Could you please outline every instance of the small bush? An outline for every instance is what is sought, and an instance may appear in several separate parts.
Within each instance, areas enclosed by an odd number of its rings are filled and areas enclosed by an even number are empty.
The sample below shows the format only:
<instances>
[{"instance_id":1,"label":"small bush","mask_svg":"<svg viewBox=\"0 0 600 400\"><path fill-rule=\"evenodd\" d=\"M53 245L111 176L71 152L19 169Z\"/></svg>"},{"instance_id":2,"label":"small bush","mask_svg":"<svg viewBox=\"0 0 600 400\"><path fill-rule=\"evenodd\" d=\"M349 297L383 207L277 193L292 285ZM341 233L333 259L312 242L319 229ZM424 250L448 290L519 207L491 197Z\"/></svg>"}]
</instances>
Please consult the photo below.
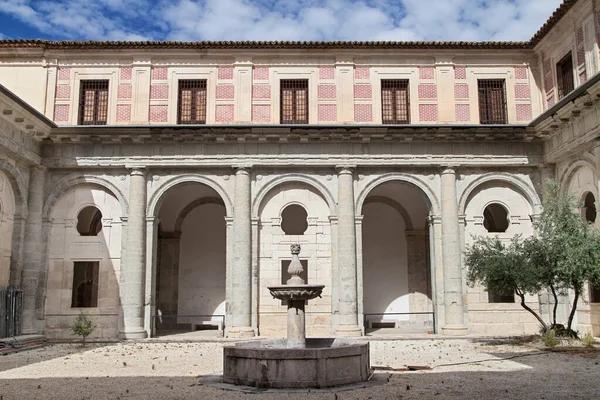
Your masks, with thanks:
<instances>
[{"instance_id":1,"label":"small bush","mask_svg":"<svg viewBox=\"0 0 600 400\"><path fill-rule=\"evenodd\" d=\"M584 337L583 340L584 344L587 346L593 346L595 343L595 339L591 333L589 332L587 332Z\"/></svg>"},{"instance_id":2,"label":"small bush","mask_svg":"<svg viewBox=\"0 0 600 400\"><path fill-rule=\"evenodd\" d=\"M556 337L555 331L551 329L547 329L544 335L544 344L548 347L554 347L559 344L560 344L560 339L559 341Z\"/></svg>"},{"instance_id":3,"label":"small bush","mask_svg":"<svg viewBox=\"0 0 600 400\"><path fill-rule=\"evenodd\" d=\"M86 338L93 332L96 327L95 323L90 315L86 313L80 312L75 321L72 327L73 334L82 337L82 346L85 346L86 342Z\"/></svg>"}]
</instances>

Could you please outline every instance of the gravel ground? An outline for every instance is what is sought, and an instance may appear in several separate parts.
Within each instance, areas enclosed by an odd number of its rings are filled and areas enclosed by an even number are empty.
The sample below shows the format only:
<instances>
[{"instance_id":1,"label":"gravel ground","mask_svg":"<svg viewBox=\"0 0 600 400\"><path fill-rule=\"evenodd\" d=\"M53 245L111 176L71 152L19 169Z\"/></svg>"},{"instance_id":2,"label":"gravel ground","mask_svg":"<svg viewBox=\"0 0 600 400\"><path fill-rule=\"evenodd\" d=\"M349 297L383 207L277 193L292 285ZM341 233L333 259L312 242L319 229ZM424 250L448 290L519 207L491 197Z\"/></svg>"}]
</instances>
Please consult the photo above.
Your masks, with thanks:
<instances>
[{"instance_id":1,"label":"gravel ground","mask_svg":"<svg viewBox=\"0 0 600 400\"><path fill-rule=\"evenodd\" d=\"M505 340L452 339L429 339L425 340L371 340L371 365L398 369L411 365L432 367L427 371L403 372L390 372L388 383L367 388L321 393L270 392L254 394L215 388L202 383L203 375L222 373L222 347L226 342L146 342L87 345L86 349L74 344L56 344L0 357L0 400L43 399L295 399L311 400L322 399L340 400L351 399L551 399L600 399L600 348L560 348L555 351L547 351L533 344L511 343Z\"/></svg>"}]
</instances>

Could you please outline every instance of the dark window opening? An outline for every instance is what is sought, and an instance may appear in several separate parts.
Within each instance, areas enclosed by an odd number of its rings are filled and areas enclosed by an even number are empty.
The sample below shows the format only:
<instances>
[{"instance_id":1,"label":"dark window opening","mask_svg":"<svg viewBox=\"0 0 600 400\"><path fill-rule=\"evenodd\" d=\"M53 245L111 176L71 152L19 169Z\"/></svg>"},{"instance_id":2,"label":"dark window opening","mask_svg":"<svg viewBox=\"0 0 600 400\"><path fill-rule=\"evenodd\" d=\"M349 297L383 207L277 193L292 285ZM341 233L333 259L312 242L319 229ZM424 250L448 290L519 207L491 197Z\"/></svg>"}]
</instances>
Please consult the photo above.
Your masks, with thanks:
<instances>
[{"instance_id":1,"label":"dark window opening","mask_svg":"<svg viewBox=\"0 0 600 400\"><path fill-rule=\"evenodd\" d=\"M572 59L570 51L566 56L561 59L556 65L557 75L558 96L560 100L561 99L574 90L573 64Z\"/></svg>"},{"instance_id":2,"label":"dark window opening","mask_svg":"<svg viewBox=\"0 0 600 400\"><path fill-rule=\"evenodd\" d=\"M178 113L177 118L178 124L206 124L206 119L207 99L206 80L179 80L178 93Z\"/></svg>"},{"instance_id":3,"label":"dark window opening","mask_svg":"<svg viewBox=\"0 0 600 400\"><path fill-rule=\"evenodd\" d=\"M507 109L505 89L505 81L502 79L494 79L490 80L478 80L479 110L481 124L507 124Z\"/></svg>"},{"instance_id":4,"label":"dark window opening","mask_svg":"<svg viewBox=\"0 0 600 400\"><path fill-rule=\"evenodd\" d=\"M98 286L99 262L94 261L92 262L74 262L72 294L72 300L71 307L76 308L82 308L97 307L98 301Z\"/></svg>"},{"instance_id":5,"label":"dark window opening","mask_svg":"<svg viewBox=\"0 0 600 400\"><path fill-rule=\"evenodd\" d=\"M409 85L409 80L381 80L381 87L382 111L382 120L383 124L410 124L410 118Z\"/></svg>"},{"instance_id":6,"label":"dark window opening","mask_svg":"<svg viewBox=\"0 0 600 400\"><path fill-rule=\"evenodd\" d=\"M102 229L102 214L99 209L93 206L89 206L80 211L78 215L77 230L81 236L97 236Z\"/></svg>"},{"instance_id":7,"label":"dark window opening","mask_svg":"<svg viewBox=\"0 0 600 400\"><path fill-rule=\"evenodd\" d=\"M494 203L487 206L484 210L484 219L483 224L486 230L490 233L501 233L505 232L508 228L509 224L508 217L508 212L502 205Z\"/></svg>"},{"instance_id":8,"label":"dark window opening","mask_svg":"<svg viewBox=\"0 0 600 400\"><path fill-rule=\"evenodd\" d=\"M600 303L600 281L595 280L591 280L589 283L590 301L592 303Z\"/></svg>"},{"instance_id":9,"label":"dark window opening","mask_svg":"<svg viewBox=\"0 0 600 400\"><path fill-rule=\"evenodd\" d=\"M79 114L79 125L107 125L108 105L108 92L109 80L81 80L80 85Z\"/></svg>"},{"instance_id":10,"label":"dark window opening","mask_svg":"<svg viewBox=\"0 0 600 400\"><path fill-rule=\"evenodd\" d=\"M308 227L307 218L308 214L304 208L298 205L290 205L284 209L281 216L282 218L281 227L286 235L303 235Z\"/></svg>"},{"instance_id":11,"label":"dark window opening","mask_svg":"<svg viewBox=\"0 0 600 400\"><path fill-rule=\"evenodd\" d=\"M592 223L596 222L597 212L595 202L595 196L590 192L588 192L584 199L584 204L582 212L583 216L587 222Z\"/></svg>"},{"instance_id":12,"label":"dark window opening","mask_svg":"<svg viewBox=\"0 0 600 400\"><path fill-rule=\"evenodd\" d=\"M488 302L491 303L514 303L515 301L514 293L507 292L501 293L492 292L488 292Z\"/></svg>"},{"instance_id":13,"label":"dark window opening","mask_svg":"<svg viewBox=\"0 0 600 400\"><path fill-rule=\"evenodd\" d=\"M308 124L308 80L280 80L280 124Z\"/></svg>"}]
</instances>

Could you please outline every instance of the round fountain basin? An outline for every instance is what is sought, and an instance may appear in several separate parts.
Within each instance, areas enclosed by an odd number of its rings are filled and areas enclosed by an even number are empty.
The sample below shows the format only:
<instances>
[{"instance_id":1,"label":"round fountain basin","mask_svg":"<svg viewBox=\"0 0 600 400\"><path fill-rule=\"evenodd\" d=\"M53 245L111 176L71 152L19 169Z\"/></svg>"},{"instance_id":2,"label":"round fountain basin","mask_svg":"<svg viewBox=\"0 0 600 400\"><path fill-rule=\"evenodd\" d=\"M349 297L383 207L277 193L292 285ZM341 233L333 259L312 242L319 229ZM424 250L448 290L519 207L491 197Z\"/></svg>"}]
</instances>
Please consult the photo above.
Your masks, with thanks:
<instances>
[{"instance_id":1,"label":"round fountain basin","mask_svg":"<svg viewBox=\"0 0 600 400\"><path fill-rule=\"evenodd\" d=\"M268 289L273 297L280 300L310 300L320 296L325 285L307 284L300 284L298 285L283 285L269 286Z\"/></svg>"},{"instance_id":2,"label":"round fountain basin","mask_svg":"<svg viewBox=\"0 0 600 400\"><path fill-rule=\"evenodd\" d=\"M307 339L305 348L286 349L286 340L269 340L238 343L234 346L224 346L224 365L223 382L227 383L265 388L319 388L350 384L366 381L369 377L370 369L369 343L342 339Z\"/></svg>"}]
</instances>

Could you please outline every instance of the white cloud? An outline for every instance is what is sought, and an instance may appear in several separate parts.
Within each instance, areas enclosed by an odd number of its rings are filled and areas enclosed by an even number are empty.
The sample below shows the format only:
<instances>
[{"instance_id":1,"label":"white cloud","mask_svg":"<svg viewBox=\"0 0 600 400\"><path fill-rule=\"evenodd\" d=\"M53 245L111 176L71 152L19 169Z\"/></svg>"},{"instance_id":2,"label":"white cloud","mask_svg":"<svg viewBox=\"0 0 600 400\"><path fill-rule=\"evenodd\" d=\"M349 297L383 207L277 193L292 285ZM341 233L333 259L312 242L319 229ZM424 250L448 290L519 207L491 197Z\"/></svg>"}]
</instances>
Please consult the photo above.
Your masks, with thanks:
<instances>
[{"instance_id":1,"label":"white cloud","mask_svg":"<svg viewBox=\"0 0 600 400\"><path fill-rule=\"evenodd\" d=\"M7 14L36 29L49 37L78 40L321 40L435 40L439 41L528 40L560 4L562 0L302 0L84 0L76 2L64 0L0 0L0 13ZM3 31L5 36L11 32Z\"/></svg>"}]
</instances>

